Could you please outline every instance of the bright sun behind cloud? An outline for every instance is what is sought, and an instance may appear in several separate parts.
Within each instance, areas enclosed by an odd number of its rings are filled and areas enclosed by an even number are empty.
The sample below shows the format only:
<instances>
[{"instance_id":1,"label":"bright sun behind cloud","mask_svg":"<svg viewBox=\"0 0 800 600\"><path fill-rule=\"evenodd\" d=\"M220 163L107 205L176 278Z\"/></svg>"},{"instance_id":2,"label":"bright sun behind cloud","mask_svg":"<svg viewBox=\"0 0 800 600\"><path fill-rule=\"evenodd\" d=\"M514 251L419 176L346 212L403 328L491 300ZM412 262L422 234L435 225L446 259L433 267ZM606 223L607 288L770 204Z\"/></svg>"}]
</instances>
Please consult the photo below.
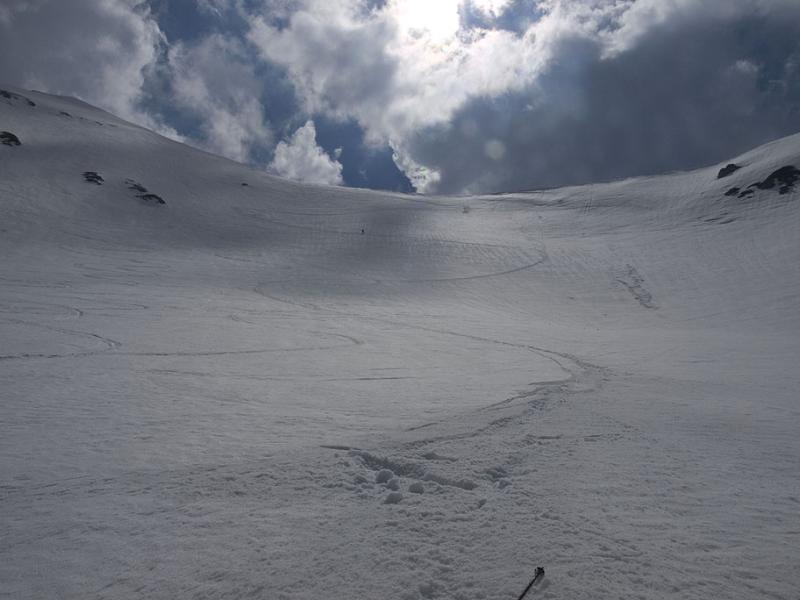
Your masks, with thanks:
<instances>
[{"instance_id":1,"label":"bright sun behind cloud","mask_svg":"<svg viewBox=\"0 0 800 600\"><path fill-rule=\"evenodd\" d=\"M460 21L459 12L460 0L395 0L395 15L400 27L412 33L427 33L436 41L443 41L458 32Z\"/></svg>"},{"instance_id":2,"label":"bright sun behind cloud","mask_svg":"<svg viewBox=\"0 0 800 600\"><path fill-rule=\"evenodd\" d=\"M393 12L401 28L415 35L428 34L435 42L442 42L453 36L458 32L460 25L460 8L467 2L464 0L393 0ZM472 0L471 5L481 11L497 14L511 0Z\"/></svg>"}]
</instances>

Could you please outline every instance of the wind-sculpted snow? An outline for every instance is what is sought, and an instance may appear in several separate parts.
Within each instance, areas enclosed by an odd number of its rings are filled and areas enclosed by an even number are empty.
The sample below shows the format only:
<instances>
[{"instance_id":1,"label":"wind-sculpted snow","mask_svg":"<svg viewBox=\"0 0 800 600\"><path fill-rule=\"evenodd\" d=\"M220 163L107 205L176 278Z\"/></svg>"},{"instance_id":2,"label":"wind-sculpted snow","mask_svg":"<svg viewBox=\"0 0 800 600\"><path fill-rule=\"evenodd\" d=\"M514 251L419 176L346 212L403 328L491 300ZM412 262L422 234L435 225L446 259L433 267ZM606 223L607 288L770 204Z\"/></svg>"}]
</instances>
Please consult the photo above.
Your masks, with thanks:
<instances>
[{"instance_id":1,"label":"wind-sculpted snow","mask_svg":"<svg viewBox=\"0 0 800 600\"><path fill-rule=\"evenodd\" d=\"M0 94L0 129L13 131L22 144L0 149L0 598L400 598L516 598L541 564L548 573L531 598L793 598L799 585L800 482L796 359L800 350L800 206L793 165L800 165L800 136L786 138L704 170L585 187L473 198L419 197L300 185L176 144L76 100L5 88Z\"/></svg>"}]
</instances>

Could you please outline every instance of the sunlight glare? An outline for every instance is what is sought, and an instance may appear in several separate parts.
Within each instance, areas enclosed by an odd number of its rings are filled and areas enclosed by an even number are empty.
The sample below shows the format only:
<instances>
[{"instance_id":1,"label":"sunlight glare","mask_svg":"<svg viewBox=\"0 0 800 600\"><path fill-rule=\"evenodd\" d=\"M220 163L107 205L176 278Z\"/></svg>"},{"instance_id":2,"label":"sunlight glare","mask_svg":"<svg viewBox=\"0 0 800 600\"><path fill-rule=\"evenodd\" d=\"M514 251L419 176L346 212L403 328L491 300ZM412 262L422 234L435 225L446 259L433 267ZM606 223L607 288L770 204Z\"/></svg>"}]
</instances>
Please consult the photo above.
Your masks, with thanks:
<instances>
[{"instance_id":1,"label":"sunlight glare","mask_svg":"<svg viewBox=\"0 0 800 600\"><path fill-rule=\"evenodd\" d=\"M458 33L460 26L460 8L465 4L465 0L394 0L392 8L398 23L403 30L416 36L425 32L433 41L443 42ZM490 15L496 15L509 4L510 0L472 0L471 5L480 11Z\"/></svg>"},{"instance_id":2,"label":"sunlight glare","mask_svg":"<svg viewBox=\"0 0 800 600\"><path fill-rule=\"evenodd\" d=\"M413 33L427 32L436 41L443 41L457 33L460 25L459 8L461 0L397 0L395 4L397 21L403 29Z\"/></svg>"}]
</instances>

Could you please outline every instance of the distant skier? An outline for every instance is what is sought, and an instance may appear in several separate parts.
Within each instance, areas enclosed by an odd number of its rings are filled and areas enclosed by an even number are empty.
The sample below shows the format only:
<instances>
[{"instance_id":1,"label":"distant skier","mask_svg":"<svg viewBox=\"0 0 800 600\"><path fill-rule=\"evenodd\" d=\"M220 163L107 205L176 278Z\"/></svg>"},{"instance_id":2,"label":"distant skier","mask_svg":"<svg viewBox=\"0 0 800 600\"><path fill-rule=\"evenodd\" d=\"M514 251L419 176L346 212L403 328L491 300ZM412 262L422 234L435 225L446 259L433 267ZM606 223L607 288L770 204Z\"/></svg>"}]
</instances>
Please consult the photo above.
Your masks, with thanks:
<instances>
[{"instance_id":1,"label":"distant skier","mask_svg":"<svg viewBox=\"0 0 800 600\"><path fill-rule=\"evenodd\" d=\"M362 227L361 232L362 235L365 234L365 229L363 228Z\"/></svg>"}]
</instances>

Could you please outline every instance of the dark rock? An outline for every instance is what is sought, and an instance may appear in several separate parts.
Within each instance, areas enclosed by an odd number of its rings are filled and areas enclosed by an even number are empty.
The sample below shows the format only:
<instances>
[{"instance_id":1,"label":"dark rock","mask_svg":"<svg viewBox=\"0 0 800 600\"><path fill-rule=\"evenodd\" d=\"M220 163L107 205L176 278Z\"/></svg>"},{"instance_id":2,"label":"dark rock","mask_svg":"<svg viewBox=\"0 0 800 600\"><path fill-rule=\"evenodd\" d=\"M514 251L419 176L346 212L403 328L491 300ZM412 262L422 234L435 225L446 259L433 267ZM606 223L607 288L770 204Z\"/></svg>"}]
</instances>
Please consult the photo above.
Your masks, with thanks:
<instances>
[{"instance_id":1,"label":"dark rock","mask_svg":"<svg viewBox=\"0 0 800 600\"><path fill-rule=\"evenodd\" d=\"M247 183L241 183L241 186L247 187L250 185Z\"/></svg>"},{"instance_id":2,"label":"dark rock","mask_svg":"<svg viewBox=\"0 0 800 600\"><path fill-rule=\"evenodd\" d=\"M126 179L125 182L129 189L140 193L136 196L144 203L150 205L165 205L166 203L161 197L156 194L150 192L142 185L131 179Z\"/></svg>"},{"instance_id":3,"label":"dark rock","mask_svg":"<svg viewBox=\"0 0 800 600\"><path fill-rule=\"evenodd\" d=\"M759 189L766 190L773 189L778 185L780 185L779 193L786 194L793 190L795 184L800 178L800 170L793 166L789 165L780 168L772 173L762 182L755 184Z\"/></svg>"},{"instance_id":4,"label":"dark rock","mask_svg":"<svg viewBox=\"0 0 800 600\"><path fill-rule=\"evenodd\" d=\"M60 111L60 115L65 116L71 118L72 116L71 114L65 111Z\"/></svg>"},{"instance_id":5,"label":"dark rock","mask_svg":"<svg viewBox=\"0 0 800 600\"><path fill-rule=\"evenodd\" d=\"M725 196L733 196L737 195L741 191L739 187L731 187L726 193L725 191Z\"/></svg>"},{"instance_id":6,"label":"dark rock","mask_svg":"<svg viewBox=\"0 0 800 600\"><path fill-rule=\"evenodd\" d=\"M137 196L147 204L156 204L165 205L166 203L161 197L155 194L151 193L147 193L145 194L141 194Z\"/></svg>"},{"instance_id":7,"label":"dark rock","mask_svg":"<svg viewBox=\"0 0 800 600\"><path fill-rule=\"evenodd\" d=\"M720 179L728 176L740 169L741 167L733 163L730 163L719 171L717 179Z\"/></svg>"},{"instance_id":8,"label":"dark rock","mask_svg":"<svg viewBox=\"0 0 800 600\"><path fill-rule=\"evenodd\" d=\"M4 98L8 100L19 100L24 101L27 105L35 108L36 104L28 98L15 93L4 90L0 90L0 97Z\"/></svg>"},{"instance_id":9,"label":"dark rock","mask_svg":"<svg viewBox=\"0 0 800 600\"><path fill-rule=\"evenodd\" d=\"M744 198L752 196L755 192L752 188L748 188L739 194L739 198Z\"/></svg>"},{"instance_id":10,"label":"dark rock","mask_svg":"<svg viewBox=\"0 0 800 600\"><path fill-rule=\"evenodd\" d=\"M145 187L138 183L134 180L130 179L125 179L125 183L128 187L131 190L139 192L142 194L148 193L148 191Z\"/></svg>"},{"instance_id":11,"label":"dark rock","mask_svg":"<svg viewBox=\"0 0 800 600\"><path fill-rule=\"evenodd\" d=\"M83 176L86 182L93 183L98 185L102 185L104 181L103 177L99 175L99 174L95 172L88 171L83 173Z\"/></svg>"},{"instance_id":12,"label":"dark rock","mask_svg":"<svg viewBox=\"0 0 800 600\"><path fill-rule=\"evenodd\" d=\"M9 146L20 146L21 143L18 137L12 133L7 131L2 131L0 134L0 143Z\"/></svg>"}]
</instances>

